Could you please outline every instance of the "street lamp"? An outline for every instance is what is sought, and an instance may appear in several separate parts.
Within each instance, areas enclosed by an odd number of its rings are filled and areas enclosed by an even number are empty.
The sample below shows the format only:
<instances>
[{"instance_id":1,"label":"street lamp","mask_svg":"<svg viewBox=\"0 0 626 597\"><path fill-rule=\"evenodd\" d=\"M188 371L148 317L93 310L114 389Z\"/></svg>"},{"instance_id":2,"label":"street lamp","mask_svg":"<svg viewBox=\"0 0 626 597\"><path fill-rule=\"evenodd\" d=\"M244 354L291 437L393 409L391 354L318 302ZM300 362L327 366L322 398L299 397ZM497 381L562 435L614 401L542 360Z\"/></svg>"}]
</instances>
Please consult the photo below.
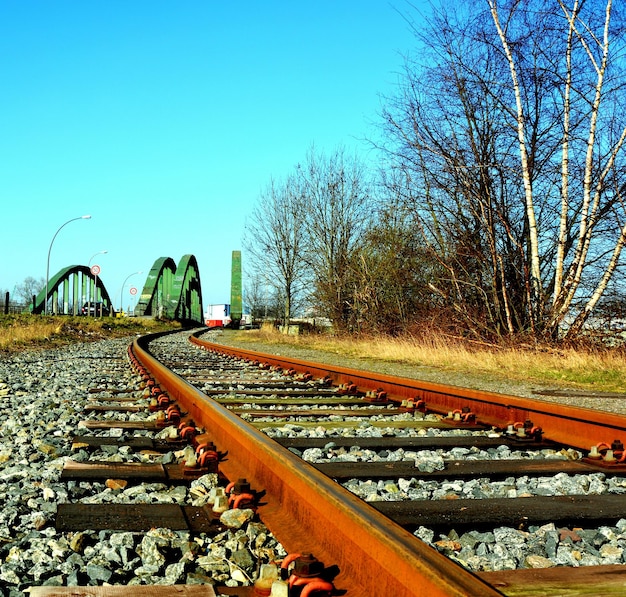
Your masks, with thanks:
<instances>
[{"instance_id":1,"label":"street lamp","mask_svg":"<svg viewBox=\"0 0 626 597\"><path fill-rule=\"evenodd\" d=\"M120 313L123 313L123 293L125 284L129 278L133 276L133 275L137 275L143 273L143 271L138 271L133 273L132 273L127 276L122 285L120 293Z\"/></svg>"},{"instance_id":2,"label":"street lamp","mask_svg":"<svg viewBox=\"0 0 626 597\"><path fill-rule=\"evenodd\" d=\"M60 226L55 233L50 244L47 261L46 278L46 287L44 301L44 314L47 315L47 308L49 285L49 271L50 257L53 243L56 237L63 227L73 221L81 219L90 219L92 215L84 215L79 217L70 219Z\"/></svg>"},{"instance_id":3,"label":"street lamp","mask_svg":"<svg viewBox=\"0 0 626 597\"><path fill-rule=\"evenodd\" d=\"M88 263L88 269L91 270L91 262L97 255L109 253L106 249L98 252L91 256ZM88 296L88 309L87 314L90 315L91 313L91 284L89 281ZM97 275L95 275L94 280L94 298L97 298ZM96 315L94 307L94 316Z\"/></svg>"},{"instance_id":4,"label":"street lamp","mask_svg":"<svg viewBox=\"0 0 626 597\"><path fill-rule=\"evenodd\" d=\"M109 252L107 250L103 250L96 253L89 259L88 266L90 269L92 260L98 255L101 254L105 254Z\"/></svg>"}]
</instances>

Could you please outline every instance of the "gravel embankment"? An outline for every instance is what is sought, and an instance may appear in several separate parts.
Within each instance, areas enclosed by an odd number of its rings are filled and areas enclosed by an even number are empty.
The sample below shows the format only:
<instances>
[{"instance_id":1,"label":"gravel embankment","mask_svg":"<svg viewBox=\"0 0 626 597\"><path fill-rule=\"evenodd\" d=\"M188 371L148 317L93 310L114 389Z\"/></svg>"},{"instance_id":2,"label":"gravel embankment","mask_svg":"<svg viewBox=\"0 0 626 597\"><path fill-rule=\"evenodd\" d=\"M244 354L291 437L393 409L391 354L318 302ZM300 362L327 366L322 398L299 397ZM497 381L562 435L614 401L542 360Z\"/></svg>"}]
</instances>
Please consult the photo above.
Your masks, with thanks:
<instances>
[{"instance_id":1,"label":"gravel embankment","mask_svg":"<svg viewBox=\"0 0 626 597\"><path fill-rule=\"evenodd\" d=\"M432 529L421 527L415 532L416 536L473 572L530 568L622 564L626 564L626 519L622 519L613 527L565 529L551 524L520 529L501 527L484 532L472 531L458 534L454 529L447 535L436 535ZM626 494L626 477L598 473L572 476L562 473L554 476L531 478L526 476L495 481L484 478L465 482L452 479L443 483L434 481L403 478L396 482L350 480L342 485L366 501L514 498L536 496ZM274 437L294 437L303 436L328 437L328 442L324 449L293 450L306 460L313 462L371 462L413 460L417 469L424 471L443 469L446 461L458 459L581 458L581 454L573 450L564 451L544 450L538 452L514 451L505 446L487 451L462 449L409 451L401 450L377 452L354 447L349 450L338 448L333 441L335 432L321 428L309 430L294 423L278 428L266 428L265 432ZM563 388L546 388L438 371L428 368L350 358L283 345L279 347L264 344L236 343L229 333L210 332L211 341L258 351L355 368L514 395L541 398L534 392ZM601 397L586 400L584 406L622 412L620 399ZM372 435L413 434L412 430L364 428L340 434L368 437ZM553 396L549 400L580 406L580 397ZM468 432L431 429L425 434L435 436Z\"/></svg>"},{"instance_id":2,"label":"gravel embankment","mask_svg":"<svg viewBox=\"0 0 626 597\"><path fill-rule=\"evenodd\" d=\"M29 586L47 585L158 584L194 584L217 583L235 586L254 576L259 564L285 555L262 524L247 520L214 538L156 528L146 533L102 531L60 533L53 529L57 503L155 502L201 505L210 501L210 489L216 481L208 475L189 489L156 484L113 489L96 482L59 482L61 472L67 460L151 461L156 458L116 448L93 453L70 446L73 435L92 433L79 428L84 404L95 388L132 388L141 396L139 381L128 365L126 352L130 339L117 339L0 357L0 593L12 597L22 596ZM626 562L626 520L612 527L571 531L548 525L525 530L500 528L487 532L436 536L427 528L418 529L417 536L471 570L618 563ZM626 492L626 480L596 474L569 478L566 474L546 479L507 480L496 484L483 479L466 485L451 480L444 488L411 479L388 482L345 483L349 489L367 501L430 498L548 495L573 493ZM442 467L446 459L457 457L495 457L491 454L441 453L437 451L372 453L357 449L346 452L336 448L329 434L326 449L302 454L308 460L413 460L420 470ZM472 385L447 373L436 380L436 372L385 363L378 364L293 348L292 355L324 362L339 360L342 365L461 385ZM183 334L163 339L163 343L180 342L175 350L192 355L196 350ZM288 424L272 432L281 435L305 434L304 428ZM246 346L255 351L287 353L285 347ZM183 455L170 452L158 457L164 462L177 462ZM124 434L120 428L96 433L118 437ZM117 418L146 418L146 414L113 414ZM212 334L214 341L228 343L228 335ZM499 449L496 457L510 458L517 455ZM388 433L365 426L362 433ZM305 431L320 436L325 429ZM506 392L523 394L508 385ZM489 386L492 391L505 391L502 387ZM554 457L573 457L555 453Z\"/></svg>"},{"instance_id":3,"label":"gravel embankment","mask_svg":"<svg viewBox=\"0 0 626 597\"><path fill-rule=\"evenodd\" d=\"M255 576L259 563L282 557L281 549L263 525L251 520L252 510L238 510L238 519L228 521L229 529L215 537L157 528L144 533L110 531L59 533L53 528L57 503L72 502L97 503L176 503L194 505L210 504L210 488L217 483L214 475L206 475L189 488L155 484L112 489L100 482L60 482L60 474L67 460L154 461L158 457L134 454L123 448L94 453L82 449L72 450L72 437L76 434L89 434L88 430L79 428L79 422L92 417L81 412L87 398L95 388L134 388L140 398L142 393L138 376L133 373L127 358L128 338L73 345L53 350L30 351L0 357L0 594L10 597L23 596L29 586L63 586L117 584L127 585L154 584L222 584L237 586ZM182 455L169 452L161 457L165 462L177 462ZM97 433L122 436L120 428ZM143 413L126 417L147 417Z\"/></svg>"}]
</instances>

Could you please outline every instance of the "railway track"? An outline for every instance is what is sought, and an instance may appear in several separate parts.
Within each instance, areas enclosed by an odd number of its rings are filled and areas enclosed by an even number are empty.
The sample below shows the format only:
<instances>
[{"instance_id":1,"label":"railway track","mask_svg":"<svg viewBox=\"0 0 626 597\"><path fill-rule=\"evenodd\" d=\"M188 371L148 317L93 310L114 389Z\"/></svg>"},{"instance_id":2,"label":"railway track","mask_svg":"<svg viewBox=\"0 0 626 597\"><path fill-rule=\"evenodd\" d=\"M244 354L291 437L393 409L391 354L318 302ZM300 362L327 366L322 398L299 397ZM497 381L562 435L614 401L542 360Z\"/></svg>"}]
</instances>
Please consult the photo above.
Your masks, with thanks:
<instances>
[{"instance_id":1,"label":"railway track","mask_svg":"<svg viewBox=\"0 0 626 597\"><path fill-rule=\"evenodd\" d=\"M75 439L83 448L122 447L132 450L171 451L192 443L185 465L99 462L69 463L62 473L69 483L101 478L179 484L213 473L235 483L230 501L255 512L295 560L291 594L376 595L620 595L626 585L626 568L620 564L470 572L462 564L462 537L490 534L494 529L511 528L513 533L531 534L536 527L563 541L573 541L587 529L619 524L626 510L621 493L553 495L480 499L480 485L496 486L509 496L519 479L589 476L610 479L619 491L626 469L619 461L623 449L615 440L625 437L626 417L506 396L496 395L252 353L209 343L193 335L193 354L167 345L170 335L157 340L147 337L134 341L130 355L149 388L151 407L120 390L86 408L95 417L85 422L90 434L113 428L131 431L123 438L83 434ZM56 523L60 530L121 527L136 530L153 528L156 518L166 526L195 533L221 532L219 519L204 506L161 507L157 504L95 505L59 504ZM215 587L216 594L244 595L266 594L251 587ZM68 595L73 589L38 587L32 595ZM418 499L380 498L387 486L392 493L419 494ZM456 483L466 479L479 480L469 496ZM506 459L475 459L476 454L488 456L500 448L507 452ZM119 421L120 413L138 413L137 420ZM594 446L599 446L599 457L583 458ZM377 459L380 454L400 453L396 459ZM141 420L140 412L154 411L150 421ZM122 589L108 588L99 594L114 594ZM165 438L164 429L178 430ZM148 437L158 431L161 440Z\"/></svg>"}]
</instances>

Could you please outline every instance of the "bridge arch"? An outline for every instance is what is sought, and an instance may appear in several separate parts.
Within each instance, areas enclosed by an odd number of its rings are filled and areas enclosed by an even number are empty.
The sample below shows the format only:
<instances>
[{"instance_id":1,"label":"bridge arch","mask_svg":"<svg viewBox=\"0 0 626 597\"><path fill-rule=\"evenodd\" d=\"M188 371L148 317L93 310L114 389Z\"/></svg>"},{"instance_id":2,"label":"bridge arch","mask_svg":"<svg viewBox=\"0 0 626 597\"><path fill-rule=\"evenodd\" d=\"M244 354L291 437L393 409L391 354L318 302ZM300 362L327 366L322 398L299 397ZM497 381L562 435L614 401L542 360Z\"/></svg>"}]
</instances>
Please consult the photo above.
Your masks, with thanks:
<instances>
[{"instance_id":1,"label":"bridge arch","mask_svg":"<svg viewBox=\"0 0 626 597\"><path fill-rule=\"evenodd\" d=\"M173 279L176 269L176 265L173 259L169 257L161 257L155 261L148 275L138 302L135 308L136 315L141 316L152 316L159 317L165 315L165 303L170 300Z\"/></svg>"},{"instance_id":2,"label":"bridge arch","mask_svg":"<svg viewBox=\"0 0 626 597\"><path fill-rule=\"evenodd\" d=\"M149 273L138 303L135 309L135 313L140 316L162 317L188 323L203 323L200 277L196 259L194 255L184 255L177 266L173 259L169 257L162 257L156 260Z\"/></svg>"},{"instance_id":3,"label":"bridge arch","mask_svg":"<svg viewBox=\"0 0 626 597\"><path fill-rule=\"evenodd\" d=\"M135 310L135 315L167 318L189 324L203 324L203 314L200 276L197 261L194 255L189 254L182 257L178 265L169 257L162 257L156 260L148 275ZM100 301L114 315L113 303L100 277L93 275L87 266L75 265L64 268L48 280L48 294L45 288L38 294L31 308L34 314L44 314L46 302L52 300L52 306L49 312L55 315L62 314L80 314L81 306L89 300L93 302Z\"/></svg>"},{"instance_id":4,"label":"bridge arch","mask_svg":"<svg viewBox=\"0 0 626 597\"><path fill-rule=\"evenodd\" d=\"M196 259L194 255L184 255L179 262L174 279L173 288L173 295L178 298L173 314L173 319L185 322L203 322L202 302L200 276Z\"/></svg>"},{"instance_id":5,"label":"bridge arch","mask_svg":"<svg viewBox=\"0 0 626 597\"><path fill-rule=\"evenodd\" d=\"M64 268L48 280L46 297L46 288L42 289L35 298L32 310L32 314L41 314L46 311L45 306L48 301L52 300L50 314L79 315L83 302L102 302L113 314L113 305L110 297L100 277L93 275L88 267L83 265L72 265Z\"/></svg>"}]
</instances>

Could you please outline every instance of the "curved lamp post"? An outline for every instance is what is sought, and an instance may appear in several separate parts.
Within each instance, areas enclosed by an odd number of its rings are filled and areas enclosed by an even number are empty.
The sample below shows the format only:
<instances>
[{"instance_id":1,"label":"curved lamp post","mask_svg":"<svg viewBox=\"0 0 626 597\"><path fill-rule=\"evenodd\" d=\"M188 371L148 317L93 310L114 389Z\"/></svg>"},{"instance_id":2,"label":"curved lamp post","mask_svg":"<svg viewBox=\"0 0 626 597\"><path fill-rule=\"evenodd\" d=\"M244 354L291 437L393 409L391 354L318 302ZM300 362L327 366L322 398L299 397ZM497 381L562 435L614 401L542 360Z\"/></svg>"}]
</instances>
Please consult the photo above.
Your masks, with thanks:
<instances>
[{"instance_id":1,"label":"curved lamp post","mask_svg":"<svg viewBox=\"0 0 626 597\"><path fill-rule=\"evenodd\" d=\"M70 219L60 226L55 233L50 244L47 261L46 278L46 287L44 301L44 314L47 315L47 308L49 285L49 271L50 257L53 243L56 237L63 227L73 221L81 219L90 219L92 215L84 215L79 217Z\"/></svg>"},{"instance_id":2,"label":"curved lamp post","mask_svg":"<svg viewBox=\"0 0 626 597\"><path fill-rule=\"evenodd\" d=\"M89 259L88 266L90 269L92 260L98 255L101 254L105 254L109 252L107 250L103 250L96 253Z\"/></svg>"},{"instance_id":3,"label":"curved lamp post","mask_svg":"<svg viewBox=\"0 0 626 597\"><path fill-rule=\"evenodd\" d=\"M120 313L123 313L123 293L125 284L130 277L143 273L142 271L138 271L128 275L125 279L122 285L120 293Z\"/></svg>"}]
</instances>

